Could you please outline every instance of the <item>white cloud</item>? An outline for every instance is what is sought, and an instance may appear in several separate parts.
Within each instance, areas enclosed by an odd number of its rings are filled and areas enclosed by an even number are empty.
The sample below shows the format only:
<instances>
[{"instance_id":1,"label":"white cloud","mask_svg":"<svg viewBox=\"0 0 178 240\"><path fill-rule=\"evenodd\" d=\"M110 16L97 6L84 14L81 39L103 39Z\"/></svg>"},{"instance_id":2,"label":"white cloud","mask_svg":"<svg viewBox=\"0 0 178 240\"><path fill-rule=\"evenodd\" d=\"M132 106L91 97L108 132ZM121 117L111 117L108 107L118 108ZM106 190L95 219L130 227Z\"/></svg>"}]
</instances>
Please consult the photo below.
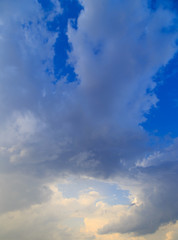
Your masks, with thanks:
<instances>
[{"instance_id":1,"label":"white cloud","mask_svg":"<svg viewBox=\"0 0 178 240\"><path fill-rule=\"evenodd\" d=\"M169 225L162 227L153 235L139 236L135 236L132 234L117 234L119 233L112 234L100 235L97 233L98 229L102 227L107 223L111 222L117 218L123 219L123 217L128 210L129 206L127 205L109 205L103 201L103 196L94 190L90 191L86 188L84 192L80 193L78 197L65 197L57 188L56 184L53 183L48 186L52 193L50 198L45 202L35 204L20 211L12 211L0 215L0 237L4 239L13 240L21 238L25 240L31 239L58 240L73 239L90 240L94 239L99 240L111 240L118 239L124 240L128 239L135 240L150 240L154 238L156 240L175 240L178 232L177 224L173 225Z\"/></svg>"},{"instance_id":2,"label":"white cloud","mask_svg":"<svg viewBox=\"0 0 178 240\"><path fill-rule=\"evenodd\" d=\"M25 209L21 211L13 211L0 216L0 237L4 239L11 239L15 240L21 238L25 240L30 239L43 239L47 240L49 239L53 240L62 239L60 240L69 239L77 239L90 240L95 238L90 234L80 232L80 228L82 225L82 217L90 211L95 206L95 202L99 196L99 194L95 192L89 192L86 194L81 195L78 199L72 198L64 198L62 194L58 191L56 187L51 185L50 188L52 192L52 197L48 201L41 204L35 204L30 207Z\"/></svg>"}]
</instances>

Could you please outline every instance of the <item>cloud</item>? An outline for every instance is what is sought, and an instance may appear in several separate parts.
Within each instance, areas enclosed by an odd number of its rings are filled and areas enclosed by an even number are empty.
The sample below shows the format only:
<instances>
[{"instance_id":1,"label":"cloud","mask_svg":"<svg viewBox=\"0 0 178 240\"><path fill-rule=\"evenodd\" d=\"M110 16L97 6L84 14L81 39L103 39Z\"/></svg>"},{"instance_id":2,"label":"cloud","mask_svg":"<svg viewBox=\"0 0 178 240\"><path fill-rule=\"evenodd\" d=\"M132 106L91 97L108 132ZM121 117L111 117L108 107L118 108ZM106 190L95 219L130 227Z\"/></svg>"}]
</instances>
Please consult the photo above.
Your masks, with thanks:
<instances>
[{"instance_id":1,"label":"cloud","mask_svg":"<svg viewBox=\"0 0 178 240\"><path fill-rule=\"evenodd\" d=\"M76 214L79 210L82 214L83 209L87 213L99 196L97 192L89 192L88 194L82 195L77 199L73 198L66 198L57 190L56 186L52 185L49 187L52 193L51 198L47 201L40 204L35 204L30 207L25 209L21 211L12 211L7 213L0 216L1 229L0 233L0 237L5 240L8 239L8 240L12 239L15 240L21 238L25 240L32 239L42 239L46 240L50 239L54 240L61 239L61 240L68 239L73 239L90 240L94 239L92 235L85 233L80 232L80 228L82 224L80 213Z\"/></svg>"},{"instance_id":2,"label":"cloud","mask_svg":"<svg viewBox=\"0 0 178 240\"><path fill-rule=\"evenodd\" d=\"M31 205L31 206L20 211L12 211L0 215L0 237L6 240L23 238L24 240L33 239L43 239L45 240L50 239L54 240L58 239L62 240L69 239L75 239L88 240L97 239L95 240L107 239L112 240L116 238L123 240L129 239L136 240L144 240L147 238L141 237L134 237L131 235L123 235L119 234L103 235L102 236L97 234L97 229L110 221L116 217L118 217L129 207L127 206L117 205L111 206L104 202L103 201L103 197L97 191L86 189L80 193L78 197L65 197L58 189L56 183L53 183L48 186L52 194L50 198L45 202ZM62 180L58 179L58 183Z\"/></svg>"},{"instance_id":3,"label":"cloud","mask_svg":"<svg viewBox=\"0 0 178 240\"><path fill-rule=\"evenodd\" d=\"M30 176L23 174L16 174L12 172L15 169L11 169L11 174L0 174L0 184L1 192L0 190L1 195L0 204L0 214L6 213L6 212L24 209L29 207L30 205L45 202L50 198L51 192L49 188L45 185L44 181L42 181L34 176Z\"/></svg>"},{"instance_id":4,"label":"cloud","mask_svg":"<svg viewBox=\"0 0 178 240\"><path fill-rule=\"evenodd\" d=\"M162 153L161 157L162 163L159 158L155 159L156 165L141 167L138 170L135 174L131 185L131 178L125 181L123 188L128 188L131 195L130 197L132 204L129 210L126 211L121 217L114 221L108 224L98 231L102 234L118 232L123 233L134 233L138 235L150 234L156 232L159 227L167 224L170 222L174 223L177 221L178 215L177 201L178 197L177 188L177 172L178 168L177 159L177 140L173 145L164 151Z\"/></svg>"},{"instance_id":5,"label":"cloud","mask_svg":"<svg viewBox=\"0 0 178 240\"><path fill-rule=\"evenodd\" d=\"M82 1L84 8L78 20L78 30L69 27L68 35L73 47L73 51L70 55L71 60L74 64L75 70L81 81L80 90L85 96L85 105L90 113L95 116L95 120L101 121L101 119L108 121L116 121L118 127L126 129L137 126L143 119L143 113L149 111L150 107L156 104L157 100L155 94L145 93L148 88L152 89L154 84L151 78L162 65L166 64L176 51L173 45L176 38L174 33L164 34L162 28L168 28L172 23L174 16L169 12L161 9L154 14L151 13L145 5L140 1L131 5L130 0L123 3L110 3L107 1L98 1L97 3Z\"/></svg>"},{"instance_id":6,"label":"cloud","mask_svg":"<svg viewBox=\"0 0 178 240\"><path fill-rule=\"evenodd\" d=\"M130 239L133 240L146 240L157 239L161 240L176 239L177 233L177 224L173 225L168 225L160 228L154 235L138 236L133 236L133 234L121 234L117 233L113 234L107 234L101 235L97 233L97 230L102 227L107 223L111 222L118 218L122 219L130 207L129 205L110 205L105 202L105 198L98 192L93 189L83 189L77 197L66 197L59 191L57 185L62 181L59 178L56 183L52 183L48 186L51 192L51 196L44 202L36 204L36 203L22 210L11 211L0 215L0 237L6 240L22 238L26 240L29 239L50 239L54 240L59 239L63 240L66 239L79 239L86 240L97 239L95 240L107 239L112 240L118 238L122 240ZM84 182L82 181L78 183Z\"/></svg>"},{"instance_id":7,"label":"cloud","mask_svg":"<svg viewBox=\"0 0 178 240\"><path fill-rule=\"evenodd\" d=\"M150 108L156 104L157 100L153 92L149 93L154 87L154 83L152 77L160 67L164 65L172 58L176 51L175 43L177 36L177 32L170 30L174 26L175 15L166 9L160 8L153 13L141 0L134 4L129 1L111 3L107 1L82 1L84 8L78 20L78 29L74 29L69 25L68 36L73 48L72 52L69 54L71 63L73 63L77 74L81 82L79 88L79 93L89 116L95 120L95 125L98 121L99 129L103 124L110 131L114 129L114 135L106 135L107 142L106 147L110 142L116 142L117 148L113 156L113 148L109 147L109 152L102 155L101 160L103 166L103 170L109 172L112 163L110 175L114 175L114 166L116 166L122 177L123 165L127 170L131 169L141 156L141 142L146 140L146 136L142 136L136 144L135 140L139 132L138 124L144 121L144 113L148 112ZM132 172L124 172L124 177L135 183L133 187L126 186L135 196L140 202L138 206L134 204L132 208L119 219L103 228L99 233L108 233L119 232L123 233L132 232L139 235L155 232L161 225L177 219L176 201L177 197L175 183L177 179L175 174L177 170L176 158L174 163L170 163L169 159L174 152L168 154L164 153L154 157L152 162L153 166L149 168L132 169ZM113 161L109 163L104 160L106 156ZM131 163L126 152L130 152L131 156ZM120 185L122 185L123 180L119 179ZM126 138L126 146L122 144ZM115 156L121 159L115 161ZM157 164L154 168L154 159ZM162 164L166 157L166 163ZM148 150L143 151L146 155ZM126 135L128 131L131 135ZM135 151L132 152L133 145ZM138 180L134 182L134 177ZM119 138L123 140L114 140ZM101 156L97 153L97 157Z\"/></svg>"},{"instance_id":8,"label":"cloud","mask_svg":"<svg viewBox=\"0 0 178 240\"><path fill-rule=\"evenodd\" d=\"M127 169L134 166L138 158L142 158L150 149L147 144L148 136L138 125L144 120L144 115L157 101L155 94L147 90L154 88L152 77L158 69L172 57L176 49L173 45L177 35L173 32L165 34L162 30L173 24L174 15L166 10L161 9L153 14L140 2L133 4L116 2L111 4L107 0L95 2L82 1L84 9L78 19L78 28L74 29L69 25L68 36L73 50L69 55L70 61L74 61L74 69L78 76L80 83L76 82L66 84L65 78L55 85L51 83L55 77L53 71L54 44L57 38L58 33L50 32L47 27L48 20L46 20L44 11L37 2L24 9L11 5L10 11L3 1L4 13L12 12L11 19L2 18L3 25L1 46L3 50L1 93L1 125L3 134L7 136L7 141L3 144L4 136L1 140L3 149L14 149L14 151L7 151L5 158L10 160L11 164L16 164L20 168L28 165L28 171L36 171L44 175L51 170L59 172L64 171L82 173L105 177ZM22 138L17 144L14 139L18 139ZM60 12L56 4L56 13ZM33 7L35 11L31 14Z\"/></svg>"},{"instance_id":9,"label":"cloud","mask_svg":"<svg viewBox=\"0 0 178 240\"><path fill-rule=\"evenodd\" d=\"M52 12L47 13L37 1L26 1L18 0L16 4L11 1L0 1L0 22L1 26L0 39L0 47L2 51L0 62L1 73L0 84L0 158L0 177L2 184L1 212L5 214L10 211L27 208L31 210L23 210L26 217L30 215L35 218L35 204L39 204L40 217L51 194L50 188L46 186L60 176L64 176L72 174L83 175L116 182L124 189L128 189L135 200L131 208L123 211L122 221L118 221L120 214L115 221L101 229L100 233L119 232L123 233L134 232L139 235L156 231L161 225L172 221L176 221L178 212L175 204L177 200L176 187L177 156L176 143L166 150L156 149L149 145L149 135L138 125L145 120L144 114L149 112L150 108L156 105L158 100L153 90L155 86L152 78L159 68L167 63L175 54L177 33L169 29L176 24L174 15L170 10L159 8L154 13L141 1L134 2L130 0L124 1L95 0L81 2L83 9L78 19L78 26L75 30L69 22L67 35L71 44L68 63L72 65L79 80L67 84L65 77L53 85L55 78L53 60L55 54L54 45L58 37L58 32L49 31L48 22L53 21L57 14L63 14L58 1L52 1L54 8ZM28 232L33 228L35 221L30 220ZM96 197L94 193L86 196L90 200ZM62 227L62 235L67 231ZM19 240L20 224L17 235ZM169 161L171 155L175 161ZM46 215L40 224L47 219ZM24 220L20 217L20 223ZM63 235L62 239L67 238Z\"/></svg>"}]
</instances>

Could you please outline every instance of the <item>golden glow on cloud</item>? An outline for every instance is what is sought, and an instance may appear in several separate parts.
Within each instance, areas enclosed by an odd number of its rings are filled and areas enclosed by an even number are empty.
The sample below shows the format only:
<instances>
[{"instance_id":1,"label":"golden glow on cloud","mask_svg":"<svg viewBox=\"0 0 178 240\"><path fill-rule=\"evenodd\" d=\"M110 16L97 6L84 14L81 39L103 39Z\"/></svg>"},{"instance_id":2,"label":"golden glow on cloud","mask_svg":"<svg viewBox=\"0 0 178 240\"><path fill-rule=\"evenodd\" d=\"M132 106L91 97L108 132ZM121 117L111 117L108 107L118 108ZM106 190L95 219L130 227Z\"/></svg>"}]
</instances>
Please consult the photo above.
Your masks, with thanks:
<instances>
[{"instance_id":1,"label":"golden glow on cloud","mask_svg":"<svg viewBox=\"0 0 178 240\"><path fill-rule=\"evenodd\" d=\"M0 239L7 240L15 240L19 239L28 240L32 239L47 240L62 240L66 239L71 240L75 239L88 240L88 239L103 240L146 240L156 239L163 240L177 240L176 236L178 235L178 224L165 227L163 227L153 235L149 235L140 237L126 234L125 235L119 234L108 234L102 235L98 234L98 229L102 228L106 224L112 221L117 217L119 218L127 210L128 206L124 205L109 205L102 200L103 198L98 192L86 190L85 192L81 192L77 198L67 198L63 196L62 192L58 191L57 185L52 184L49 186L52 193L50 200L44 203L33 205L29 208L18 211L7 212L0 216Z\"/></svg>"}]
</instances>

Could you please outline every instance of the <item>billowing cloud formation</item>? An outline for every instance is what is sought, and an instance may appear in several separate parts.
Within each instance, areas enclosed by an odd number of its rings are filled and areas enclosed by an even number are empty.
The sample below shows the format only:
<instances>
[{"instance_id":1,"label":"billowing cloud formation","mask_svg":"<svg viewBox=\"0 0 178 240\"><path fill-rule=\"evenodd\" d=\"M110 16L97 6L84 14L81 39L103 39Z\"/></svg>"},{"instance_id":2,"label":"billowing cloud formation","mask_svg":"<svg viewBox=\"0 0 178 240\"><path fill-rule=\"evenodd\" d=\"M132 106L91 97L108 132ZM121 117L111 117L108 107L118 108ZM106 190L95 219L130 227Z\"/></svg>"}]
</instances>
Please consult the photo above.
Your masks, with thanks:
<instances>
[{"instance_id":1,"label":"billowing cloud formation","mask_svg":"<svg viewBox=\"0 0 178 240\"><path fill-rule=\"evenodd\" d=\"M140 1L135 2L127 1L123 2L117 1L112 2L107 1L82 1L84 9L78 20L78 30L69 27L69 38L73 46L73 50L70 56L81 81L80 90L85 96L84 103L88 108L89 114L95 117L95 121L108 126L117 126L117 136L124 130L124 138L128 129L130 132L138 130L138 124L143 120L143 113L147 112L157 101L154 95L146 92L147 89L152 89L153 85L151 78L156 72L159 67L167 63L176 51L175 42L177 35L175 29L174 20L175 16L167 10L161 8L154 12L147 8L146 2ZM140 167L129 175L129 183L131 180L135 183L129 190L138 202L137 204L134 202L132 207L121 216L119 220L109 224L98 232L103 233L122 232L120 233L134 232L139 235L155 232L159 226L170 221L176 221L178 216L176 202L178 198L176 189L177 175L177 154L174 154L175 150L162 153L152 153L147 160L147 166ZM132 152L133 143L129 144L130 134L127 138L126 150L132 154L131 160L135 162L135 157L140 158L141 151ZM131 166L125 153L121 156L127 168ZM118 149L117 153L121 153L124 148L121 144L117 143ZM141 148L140 143L137 143L133 149ZM171 155L175 156L170 161ZM114 154L110 152L110 157ZM175 144L172 148L176 148Z\"/></svg>"},{"instance_id":2,"label":"billowing cloud formation","mask_svg":"<svg viewBox=\"0 0 178 240\"><path fill-rule=\"evenodd\" d=\"M132 206L117 220L107 225L102 229L99 230L100 233L110 233L115 232L126 233L133 232L137 235L142 235L146 234L153 233L162 225L166 224L169 222L175 223L177 219L178 215L177 201L178 197L177 188L177 183L178 179L177 174L177 163L170 163L168 158L166 163L155 167L149 167L143 170L138 171L137 180L134 182L132 188L130 184L129 188L132 198Z\"/></svg>"},{"instance_id":3,"label":"billowing cloud formation","mask_svg":"<svg viewBox=\"0 0 178 240\"><path fill-rule=\"evenodd\" d=\"M136 127L139 123L143 121L143 114L150 109L150 107L156 103L156 97L152 94L146 93L147 89L151 90L154 85L151 79L160 66L165 65L175 52L174 44L175 40L175 33L171 31L165 34L173 24L174 16L166 10L160 10L153 14L140 0L133 4L129 0L123 3L119 2L98 1L95 3L92 1L83 1L84 9L78 20L78 29L76 30L69 28L69 38L72 44L73 48L71 55L71 61L73 60L75 65L75 69L81 80L80 88L85 97L85 106L88 106L89 113L104 120L117 122L117 127L124 128Z\"/></svg>"},{"instance_id":4,"label":"billowing cloud formation","mask_svg":"<svg viewBox=\"0 0 178 240\"><path fill-rule=\"evenodd\" d=\"M100 240L108 240L118 239L125 240L129 239L134 240L149 240L153 239L158 240L162 239L167 240L175 240L178 233L178 223L161 228L158 233L153 236L149 235L142 237L138 237L128 234L123 235L119 233L102 235L96 233L98 228L100 228L105 224L112 221L116 218L120 218L127 210L129 206L117 205L111 206L103 202L103 196L91 189L87 189L83 192L81 192L79 196L74 198L65 197L62 193L58 191L57 186L53 184L49 187L52 193L51 198L47 201L40 204L35 204L30 207L20 211L15 211L1 214L0 219L1 226L0 237L5 240L15 240L21 238L25 240L32 239L42 239L46 240L51 239L55 240L59 239L61 240L70 239L93 240L93 239Z\"/></svg>"},{"instance_id":5,"label":"billowing cloud formation","mask_svg":"<svg viewBox=\"0 0 178 240\"><path fill-rule=\"evenodd\" d=\"M53 10L46 12L37 1L25 1L19 0L15 2L9 1L1 1L0 6L0 43L1 53L0 66L1 70L0 85L0 153L1 205L0 212L4 213L48 201L51 191L47 186L61 174L71 174L91 176L95 178L106 179L119 183L124 189L128 189L134 199L132 208L123 210L122 222L119 218L102 228L99 233L121 232L122 233L133 232L139 235L156 231L162 225L178 219L176 184L177 158L176 142L166 150L156 150L148 145L149 139L147 133L138 125L145 120L144 116L158 100L153 92L155 86L152 77L161 66L166 64L174 55L176 51L176 46L175 42L177 37L175 15L170 11L160 7L154 12L149 9L146 1L116 1L102 0L81 1L83 8L78 19L78 28L73 28L70 21L67 34L72 47L69 57L68 64L72 64L79 80L67 84L65 77L54 84L55 80L53 61L54 55L60 53L54 52L54 46L59 34L48 29L48 23L53 21L57 14L63 14L58 1L52 1Z\"/></svg>"},{"instance_id":6,"label":"billowing cloud formation","mask_svg":"<svg viewBox=\"0 0 178 240\"><path fill-rule=\"evenodd\" d=\"M138 126L144 119L143 114L148 111L157 101L156 96L149 91L155 86L151 78L158 68L167 62L173 55L175 51L174 42L176 38L175 32L167 31L173 23L174 16L166 10L160 10L153 14L140 2L135 5L121 2L111 4L107 1L94 3L83 1L84 9L79 18L77 30L70 28L68 33L73 49L70 55L70 60L74 62L75 70L79 77L80 83L65 84L65 79L58 82L57 87L50 83L54 79L52 59L54 55L53 46L56 40L57 34L50 32L47 28L47 23L51 18L45 16L38 3L31 3L31 7L21 12L15 8L11 18L11 23L2 19L2 48L5 52L2 64L2 83L1 104L6 102L6 107L2 104L2 130L3 136L7 136L7 140L2 139L3 153L6 152L11 163L22 164L25 168L25 163L43 164L42 168L72 169L76 166L76 171L96 171L102 175L111 174L116 167L121 168L126 165L133 166L140 155L145 155L147 136ZM34 8L37 10L32 15L30 11ZM101 9L99 15L97 9ZM111 32L111 26L115 30ZM112 160L108 164L108 158Z\"/></svg>"},{"instance_id":7,"label":"billowing cloud formation","mask_svg":"<svg viewBox=\"0 0 178 240\"><path fill-rule=\"evenodd\" d=\"M0 67L1 71L0 84L0 107L1 111L0 122L0 129L1 133L0 142L0 160L1 197L0 212L12 210L19 208L23 208L35 202L40 202L44 201L49 193L48 189L44 190L42 181L31 176L24 176L30 171L30 167L25 167L25 172L20 170L15 164L23 161L24 165L29 161L35 162L34 156L35 146L38 141L37 136L44 128L44 124L38 115L39 110L43 99L43 93L46 87L50 83L49 75L45 73L46 69L52 71L53 67L52 62L54 52L52 47L56 40L57 35L48 31L44 20L46 16L37 1L21 1L19 0L15 2L11 1L1 1L0 6L0 26L1 30L0 35L0 46L1 50ZM51 17L50 13L47 17Z\"/></svg>"}]
</instances>

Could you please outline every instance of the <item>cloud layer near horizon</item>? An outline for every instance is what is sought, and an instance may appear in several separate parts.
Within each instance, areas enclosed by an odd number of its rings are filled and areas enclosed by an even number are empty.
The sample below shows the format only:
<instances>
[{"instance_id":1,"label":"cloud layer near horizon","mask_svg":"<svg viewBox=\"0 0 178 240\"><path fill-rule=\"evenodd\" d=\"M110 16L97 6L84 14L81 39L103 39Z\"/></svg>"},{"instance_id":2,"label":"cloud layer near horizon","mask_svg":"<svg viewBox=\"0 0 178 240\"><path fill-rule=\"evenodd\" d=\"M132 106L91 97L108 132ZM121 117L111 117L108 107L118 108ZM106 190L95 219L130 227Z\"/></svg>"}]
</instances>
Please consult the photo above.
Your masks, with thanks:
<instances>
[{"instance_id":1,"label":"cloud layer near horizon","mask_svg":"<svg viewBox=\"0 0 178 240\"><path fill-rule=\"evenodd\" d=\"M52 193L47 186L61 175L82 175L112 181L131 192L133 206L128 210L124 210L123 215L114 220L98 231L103 234L116 232L142 235L155 232L161 225L176 221L178 217L178 209L176 205L178 198L178 194L176 190L177 174L177 140L175 139L172 145L162 150L149 145L149 135L138 125L145 120L144 114L149 112L150 108L156 105L158 100L153 91L155 84L152 79L153 75L175 55L177 49L175 42L177 37L176 26L174 13L160 6L154 13L147 6L147 2L119 1L99 0L81 1L83 8L79 17L77 29L73 28L70 20L67 34L72 47L67 64L72 64L79 80L67 84L65 77L61 79L54 85L55 78L53 61L54 55L60 53L54 52L54 45L58 37L58 33L49 31L47 23L54 21L56 14L63 14L58 1L52 1L54 9L50 12L45 12L37 1L26 1L26 5L20 0L15 3L9 0L0 2L0 43L1 53L0 66L1 70L0 87L0 132L0 168L1 190L0 209L1 213L23 209L49 200Z\"/></svg>"}]
</instances>

